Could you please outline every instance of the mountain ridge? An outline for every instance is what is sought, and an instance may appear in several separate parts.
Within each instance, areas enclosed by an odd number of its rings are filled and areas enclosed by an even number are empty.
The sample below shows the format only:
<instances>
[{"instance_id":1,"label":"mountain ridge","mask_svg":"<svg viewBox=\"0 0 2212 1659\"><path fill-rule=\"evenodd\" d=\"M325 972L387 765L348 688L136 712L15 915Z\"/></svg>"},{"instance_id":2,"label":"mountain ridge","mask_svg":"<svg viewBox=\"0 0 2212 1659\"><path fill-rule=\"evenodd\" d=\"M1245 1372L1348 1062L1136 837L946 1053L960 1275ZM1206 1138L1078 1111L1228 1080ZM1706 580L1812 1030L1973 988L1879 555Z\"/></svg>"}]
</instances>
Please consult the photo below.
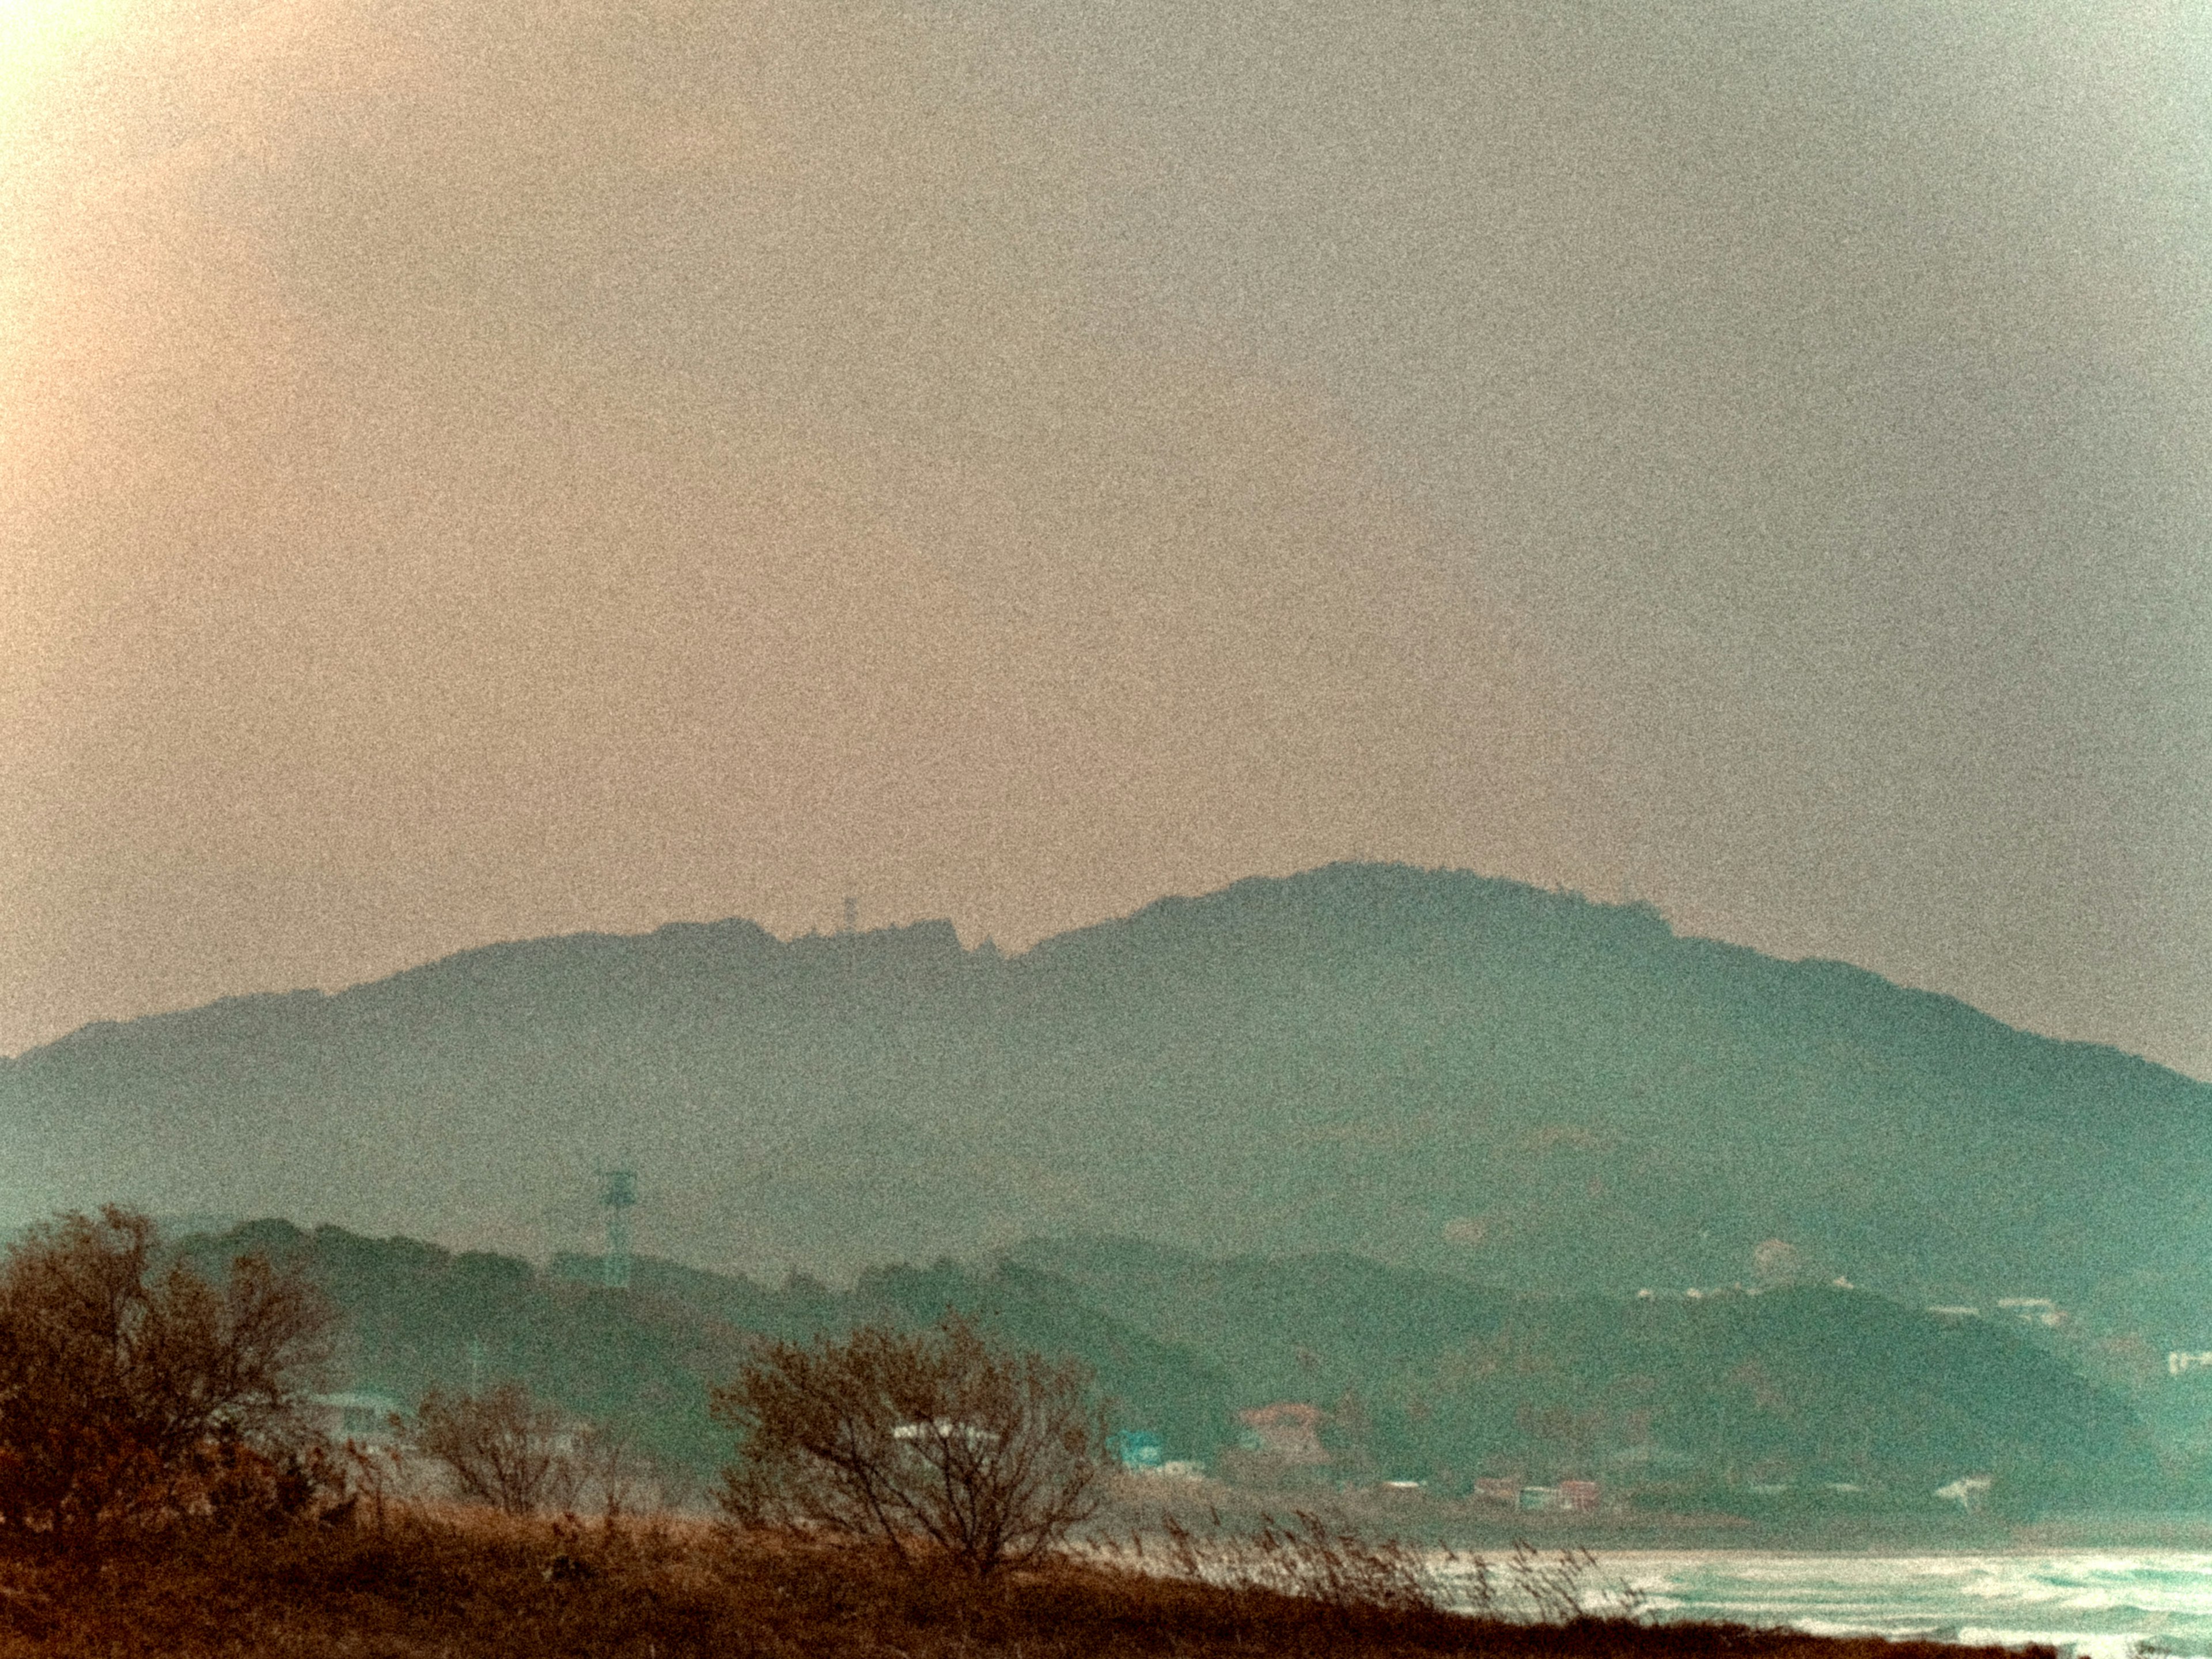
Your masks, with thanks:
<instances>
[{"instance_id":1,"label":"mountain ridge","mask_svg":"<svg viewBox=\"0 0 2212 1659\"><path fill-rule=\"evenodd\" d=\"M1892 1000L1900 1007L1919 1003L1950 1019L1962 1016L2006 1036L2026 1036L2057 1049L2127 1062L2201 1087L2212 1085L2164 1064L2111 1044L2051 1036L2011 1025L1956 994L1901 984L1858 964L1827 957L1782 957L1730 941L1674 932L1662 910L1645 899L1616 902L1591 899L1573 890L1542 888L1453 868L1341 861L1286 877L1247 877L1202 895L1164 895L1131 912L1042 937L1022 951L1006 952L988 940L973 948L960 945L956 924L947 918L929 918L845 934L814 932L782 939L747 918L734 916L704 922L678 920L636 933L588 929L472 945L332 991L313 987L238 993L187 1007L117 1019L98 1018L13 1055L0 1055L0 1069L123 1031L178 1024L189 1026L214 1015L278 1007L298 1010L400 984L559 951L618 949L707 938L738 937L763 954L827 946L879 950L910 940L950 944L943 955L976 959L978 967L1016 964L1073 947L1088 938L1237 893L1240 889L1296 882L1340 870L1381 870L1460 878L1618 915L1648 920L1667 940L1755 963L1818 975Z\"/></svg>"},{"instance_id":2,"label":"mountain ridge","mask_svg":"<svg viewBox=\"0 0 2212 1659\"><path fill-rule=\"evenodd\" d=\"M1346 863L1155 902L1011 955L963 946L949 922L781 940L742 919L479 946L337 993L274 993L79 1032L0 1065L19 1213L123 1196L159 1210L295 1214L537 1254L580 1243L591 1230L590 1170L635 1164L651 1200L638 1221L661 1253L744 1272L799 1265L834 1276L880 1261L975 1255L1044 1233L1139 1233L1200 1252L1342 1250L1531 1290L1628 1291L1743 1279L1754 1246L1779 1240L1812 1267L1930 1301L2022 1293L2087 1301L2116 1279L2201 1275L2212 1244L2212 1088L2120 1051L2022 1033L1950 996L1896 987L1861 968L1677 936L1657 912L1462 872Z\"/></svg>"}]
</instances>

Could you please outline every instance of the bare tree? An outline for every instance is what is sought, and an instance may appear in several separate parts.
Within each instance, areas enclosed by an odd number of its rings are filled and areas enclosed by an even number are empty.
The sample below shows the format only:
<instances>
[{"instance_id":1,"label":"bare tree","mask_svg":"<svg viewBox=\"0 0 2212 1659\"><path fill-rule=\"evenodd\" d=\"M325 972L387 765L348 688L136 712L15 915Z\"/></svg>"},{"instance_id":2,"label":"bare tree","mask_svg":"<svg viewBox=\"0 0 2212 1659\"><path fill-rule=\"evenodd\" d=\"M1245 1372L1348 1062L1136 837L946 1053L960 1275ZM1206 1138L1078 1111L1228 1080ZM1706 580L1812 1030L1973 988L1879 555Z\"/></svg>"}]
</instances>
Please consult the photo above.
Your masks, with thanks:
<instances>
[{"instance_id":1,"label":"bare tree","mask_svg":"<svg viewBox=\"0 0 2212 1659\"><path fill-rule=\"evenodd\" d=\"M605 1424L593 1424L578 1434L574 1456L578 1502L591 1502L611 1522L639 1510L671 1508L667 1489L675 1483L663 1461L639 1449L619 1428Z\"/></svg>"},{"instance_id":2,"label":"bare tree","mask_svg":"<svg viewBox=\"0 0 2212 1659\"><path fill-rule=\"evenodd\" d=\"M416 1412L415 1438L421 1451L444 1465L464 1495L514 1515L532 1513L547 1505L565 1509L573 1506L586 1473L589 1434L556 1407L538 1401L524 1384L507 1381L476 1395L430 1392Z\"/></svg>"},{"instance_id":3,"label":"bare tree","mask_svg":"<svg viewBox=\"0 0 2212 1659\"><path fill-rule=\"evenodd\" d=\"M918 1335L863 1327L841 1340L763 1343L735 1381L714 1392L713 1413L740 1433L737 1461L725 1471L722 1506L740 1524L795 1524L884 1540L906 1560L914 1544L939 1550L978 1576L1036 1560L1095 1512L1103 1496L1106 1416L1093 1401L1087 1367L993 1346L967 1320L951 1315Z\"/></svg>"},{"instance_id":4,"label":"bare tree","mask_svg":"<svg viewBox=\"0 0 2212 1659\"><path fill-rule=\"evenodd\" d=\"M154 1224L147 1216L111 1205L95 1218L72 1213L32 1229L0 1260L0 1523L12 1536L80 1544L120 1523L150 1522L204 1508L212 1492L236 1498L246 1470L288 1468L298 1484L306 1377L325 1356L334 1316L306 1279L255 1255L237 1258L220 1284L211 1284L184 1262L161 1263Z\"/></svg>"}]
</instances>

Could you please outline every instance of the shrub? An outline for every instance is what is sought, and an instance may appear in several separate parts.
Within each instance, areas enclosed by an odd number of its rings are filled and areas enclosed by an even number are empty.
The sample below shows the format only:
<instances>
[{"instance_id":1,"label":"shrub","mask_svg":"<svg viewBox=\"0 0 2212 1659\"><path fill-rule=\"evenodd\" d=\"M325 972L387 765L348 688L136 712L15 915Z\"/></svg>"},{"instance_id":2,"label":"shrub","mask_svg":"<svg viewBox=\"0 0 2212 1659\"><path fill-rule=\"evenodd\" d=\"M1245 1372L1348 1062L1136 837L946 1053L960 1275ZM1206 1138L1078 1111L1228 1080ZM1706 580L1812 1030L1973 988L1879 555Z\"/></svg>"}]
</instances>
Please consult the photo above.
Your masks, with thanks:
<instances>
[{"instance_id":1,"label":"shrub","mask_svg":"<svg viewBox=\"0 0 2212 1659\"><path fill-rule=\"evenodd\" d=\"M414 1437L421 1451L445 1466L463 1495L513 1515L530 1515L549 1504L564 1509L573 1506L584 1478L588 1450L587 1437L557 1408L537 1401L525 1384L507 1381L477 1395L431 1392L418 1407Z\"/></svg>"},{"instance_id":2,"label":"shrub","mask_svg":"<svg viewBox=\"0 0 2212 1659\"><path fill-rule=\"evenodd\" d=\"M741 1525L796 1525L884 1541L904 1561L913 1543L940 1552L977 1576L1036 1561L1096 1511L1103 1497L1107 1421L1091 1399L1091 1374L1078 1362L998 1348L960 1316L949 1315L930 1331L912 1334L863 1327L842 1340L763 1343L738 1378L713 1396L714 1417L740 1431L738 1460L724 1473L723 1507Z\"/></svg>"},{"instance_id":3,"label":"shrub","mask_svg":"<svg viewBox=\"0 0 2212 1659\"><path fill-rule=\"evenodd\" d=\"M255 1255L236 1259L221 1284L211 1284L185 1264L159 1262L155 1227L145 1215L109 1206L95 1218L70 1213L29 1231L0 1261L0 1525L13 1537L81 1546L119 1526L149 1523L215 1506L234 1515L249 1500L283 1507L316 1478L304 1459L303 1377L322 1357L332 1316L312 1285Z\"/></svg>"}]
</instances>

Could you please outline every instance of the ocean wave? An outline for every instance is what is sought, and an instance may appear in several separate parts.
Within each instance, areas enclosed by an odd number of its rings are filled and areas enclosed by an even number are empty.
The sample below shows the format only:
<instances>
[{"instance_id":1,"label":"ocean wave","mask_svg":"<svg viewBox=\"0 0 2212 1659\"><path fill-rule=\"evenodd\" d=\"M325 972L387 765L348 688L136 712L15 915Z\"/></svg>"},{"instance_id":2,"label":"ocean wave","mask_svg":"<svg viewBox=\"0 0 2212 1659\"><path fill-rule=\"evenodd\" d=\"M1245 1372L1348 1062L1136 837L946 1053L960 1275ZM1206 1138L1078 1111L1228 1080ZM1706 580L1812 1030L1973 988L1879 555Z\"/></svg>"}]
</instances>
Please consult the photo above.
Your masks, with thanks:
<instances>
[{"instance_id":1,"label":"ocean wave","mask_svg":"<svg viewBox=\"0 0 2212 1659\"><path fill-rule=\"evenodd\" d=\"M1791 1626L1814 1634L1865 1635L2014 1646L2045 1644L2081 1659L2131 1659L2142 1643L2193 1659L2212 1659L2212 1555L2197 1552L2087 1552L2012 1555L1997 1553L1832 1556L1775 1553L1623 1552L1600 1556L1594 1577L1607 1590L1593 1602L1617 1607L1620 1589L1636 1597L1643 1617L1667 1623L1708 1620L1764 1626Z\"/></svg>"}]
</instances>

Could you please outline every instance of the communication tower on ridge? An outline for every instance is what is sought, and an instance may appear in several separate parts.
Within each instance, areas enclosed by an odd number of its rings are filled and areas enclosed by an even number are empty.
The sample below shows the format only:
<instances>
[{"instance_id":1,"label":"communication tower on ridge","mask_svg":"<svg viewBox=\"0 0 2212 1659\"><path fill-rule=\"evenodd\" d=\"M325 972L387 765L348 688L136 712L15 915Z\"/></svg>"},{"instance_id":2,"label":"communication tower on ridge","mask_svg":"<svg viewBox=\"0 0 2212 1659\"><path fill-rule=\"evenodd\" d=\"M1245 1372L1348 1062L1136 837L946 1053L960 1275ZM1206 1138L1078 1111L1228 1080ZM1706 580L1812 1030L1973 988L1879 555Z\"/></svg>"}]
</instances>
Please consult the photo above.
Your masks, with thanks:
<instances>
[{"instance_id":1,"label":"communication tower on ridge","mask_svg":"<svg viewBox=\"0 0 2212 1659\"><path fill-rule=\"evenodd\" d=\"M843 935L850 936L857 933L858 908L859 901L856 895L847 895L843 902L843 919L841 932Z\"/></svg>"},{"instance_id":2,"label":"communication tower on ridge","mask_svg":"<svg viewBox=\"0 0 2212 1659\"><path fill-rule=\"evenodd\" d=\"M603 1282L607 1288L627 1289L630 1282L631 1243L629 1212L637 1202L635 1172L627 1169L605 1172L599 1201L606 1217L607 1250L603 1261Z\"/></svg>"}]
</instances>

